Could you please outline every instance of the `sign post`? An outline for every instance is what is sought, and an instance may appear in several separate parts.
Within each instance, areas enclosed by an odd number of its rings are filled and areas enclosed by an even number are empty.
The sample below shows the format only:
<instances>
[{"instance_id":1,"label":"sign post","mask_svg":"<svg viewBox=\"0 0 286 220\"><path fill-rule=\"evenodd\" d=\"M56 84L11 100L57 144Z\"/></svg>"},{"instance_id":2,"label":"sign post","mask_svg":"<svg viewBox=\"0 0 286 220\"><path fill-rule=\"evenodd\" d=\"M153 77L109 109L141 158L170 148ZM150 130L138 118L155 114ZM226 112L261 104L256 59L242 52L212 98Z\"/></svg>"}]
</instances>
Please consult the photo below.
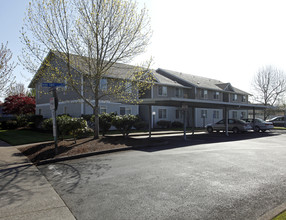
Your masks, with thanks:
<instances>
[{"instance_id":1,"label":"sign post","mask_svg":"<svg viewBox=\"0 0 286 220\"><path fill-rule=\"evenodd\" d=\"M50 98L50 108L52 112L53 129L53 134L55 146L55 153L57 156L58 151L57 140L57 129L56 116L56 112L55 97L51 97L53 98Z\"/></svg>"},{"instance_id":2,"label":"sign post","mask_svg":"<svg viewBox=\"0 0 286 220\"><path fill-rule=\"evenodd\" d=\"M53 96L53 97L50 98L50 108L52 112L53 130L53 134L55 145L55 153L57 156L58 152L57 137L57 129L56 116L56 112L58 105L58 100L56 91L56 87L64 87L66 86L65 83L42 83L42 87L50 87L49 92L52 92Z\"/></svg>"}]
</instances>

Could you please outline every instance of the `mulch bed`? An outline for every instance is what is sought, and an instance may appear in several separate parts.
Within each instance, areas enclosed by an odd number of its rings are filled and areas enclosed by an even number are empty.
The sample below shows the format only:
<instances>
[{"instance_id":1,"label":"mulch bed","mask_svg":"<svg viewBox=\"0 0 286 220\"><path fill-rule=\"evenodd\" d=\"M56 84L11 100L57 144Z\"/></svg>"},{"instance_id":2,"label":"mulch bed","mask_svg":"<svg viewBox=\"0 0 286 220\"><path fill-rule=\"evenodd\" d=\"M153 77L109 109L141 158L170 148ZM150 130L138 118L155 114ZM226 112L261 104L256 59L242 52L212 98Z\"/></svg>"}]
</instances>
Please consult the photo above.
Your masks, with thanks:
<instances>
[{"instance_id":1,"label":"mulch bed","mask_svg":"<svg viewBox=\"0 0 286 220\"><path fill-rule=\"evenodd\" d=\"M44 160L65 157L72 156L89 153L106 151L108 150L129 148L131 147L146 146L150 143L148 139L139 139L119 137L102 137L95 140L92 138L85 138L77 140L75 144L73 140L66 140L58 142L58 153L59 154L55 155L55 147L54 143L49 143L34 145L27 146L18 148L23 154L29 158L31 162L36 163Z\"/></svg>"}]
</instances>

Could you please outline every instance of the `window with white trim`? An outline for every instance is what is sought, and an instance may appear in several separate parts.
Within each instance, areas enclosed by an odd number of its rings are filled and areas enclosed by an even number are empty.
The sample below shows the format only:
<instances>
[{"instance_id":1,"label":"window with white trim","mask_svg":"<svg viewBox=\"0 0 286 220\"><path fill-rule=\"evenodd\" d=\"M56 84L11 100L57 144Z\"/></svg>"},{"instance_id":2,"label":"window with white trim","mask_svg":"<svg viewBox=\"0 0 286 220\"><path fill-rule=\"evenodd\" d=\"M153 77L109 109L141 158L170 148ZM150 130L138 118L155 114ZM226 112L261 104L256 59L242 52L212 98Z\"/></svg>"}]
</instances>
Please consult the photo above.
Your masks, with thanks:
<instances>
[{"instance_id":1,"label":"window with white trim","mask_svg":"<svg viewBox=\"0 0 286 220\"><path fill-rule=\"evenodd\" d=\"M108 112L107 111L107 110L106 106L100 106L99 112L100 114Z\"/></svg>"},{"instance_id":2,"label":"window with white trim","mask_svg":"<svg viewBox=\"0 0 286 220\"><path fill-rule=\"evenodd\" d=\"M126 82L125 85L125 92L128 93L132 93L132 82Z\"/></svg>"},{"instance_id":3,"label":"window with white trim","mask_svg":"<svg viewBox=\"0 0 286 220\"><path fill-rule=\"evenodd\" d=\"M233 94L233 101L237 101L238 97L237 98L237 94Z\"/></svg>"},{"instance_id":4,"label":"window with white trim","mask_svg":"<svg viewBox=\"0 0 286 220\"><path fill-rule=\"evenodd\" d=\"M165 86L158 86L158 95L161 96L167 96L167 87Z\"/></svg>"},{"instance_id":5,"label":"window with white trim","mask_svg":"<svg viewBox=\"0 0 286 220\"><path fill-rule=\"evenodd\" d=\"M242 97L242 102L246 102L246 96L244 94Z\"/></svg>"},{"instance_id":6,"label":"window with white trim","mask_svg":"<svg viewBox=\"0 0 286 220\"><path fill-rule=\"evenodd\" d=\"M175 92L175 96L179 98L183 97L183 89L181 88L176 88Z\"/></svg>"},{"instance_id":7,"label":"window with white trim","mask_svg":"<svg viewBox=\"0 0 286 220\"><path fill-rule=\"evenodd\" d=\"M207 110L201 110L201 118L207 118Z\"/></svg>"},{"instance_id":8,"label":"window with white trim","mask_svg":"<svg viewBox=\"0 0 286 220\"><path fill-rule=\"evenodd\" d=\"M213 113L213 117L214 119L218 119L219 117L219 111L218 110L214 110Z\"/></svg>"},{"instance_id":9,"label":"window with white trim","mask_svg":"<svg viewBox=\"0 0 286 220\"><path fill-rule=\"evenodd\" d=\"M214 99L216 100L220 99L219 98L220 93L218 92L214 92Z\"/></svg>"},{"instance_id":10,"label":"window with white trim","mask_svg":"<svg viewBox=\"0 0 286 220\"><path fill-rule=\"evenodd\" d=\"M202 90L201 91L201 96L203 99L207 99L208 97L208 90L204 89Z\"/></svg>"},{"instance_id":11,"label":"window with white trim","mask_svg":"<svg viewBox=\"0 0 286 220\"><path fill-rule=\"evenodd\" d=\"M166 119L167 117L167 110L165 109L158 109L158 118L161 119Z\"/></svg>"},{"instance_id":12,"label":"window with white trim","mask_svg":"<svg viewBox=\"0 0 286 220\"><path fill-rule=\"evenodd\" d=\"M183 116L182 111L178 109L176 111L176 119L181 119Z\"/></svg>"},{"instance_id":13,"label":"window with white trim","mask_svg":"<svg viewBox=\"0 0 286 220\"><path fill-rule=\"evenodd\" d=\"M120 107L120 115L125 115L132 114L131 108L129 107Z\"/></svg>"},{"instance_id":14,"label":"window with white trim","mask_svg":"<svg viewBox=\"0 0 286 220\"><path fill-rule=\"evenodd\" d=\"M105 91L107 91L107 79L103 78L101 79L100 80L100 90Z\"/></svg>"}]
</instances>

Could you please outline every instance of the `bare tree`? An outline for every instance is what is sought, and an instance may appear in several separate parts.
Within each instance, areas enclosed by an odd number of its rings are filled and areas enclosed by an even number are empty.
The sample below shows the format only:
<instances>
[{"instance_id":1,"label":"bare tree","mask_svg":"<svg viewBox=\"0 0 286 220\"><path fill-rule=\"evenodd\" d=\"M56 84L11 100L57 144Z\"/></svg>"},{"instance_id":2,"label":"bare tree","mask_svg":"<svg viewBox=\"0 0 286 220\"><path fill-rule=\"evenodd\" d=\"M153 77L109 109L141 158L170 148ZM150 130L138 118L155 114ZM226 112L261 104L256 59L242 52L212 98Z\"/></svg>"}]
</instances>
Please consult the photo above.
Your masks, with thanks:
<instances>
[{"instance_id":1,"label":"bare tree","mask_svg":"<svg viewBox=\"0 0 286 220\"><path fill-rule=\"evenodd\" d=\"M254 88L255 92L254 97L255 101L259 101L258 102L267 106L275 106L285 93L286 89L286 76L284 72L272 66L265 66L259 70L253 80L252 84ZM266 119L269 115L268 111L266 109L264 112L264 119Z\"/></svg>"},{"instance_id":2,"label":"bare tree","mask_svg":"<svg viewBox=\"0 0 286 220\"><path fill-rule=\"evenodd\" d=\"M0 49L0 96L3 96L5 93L7 89L14 80L15 78L12 73L16 65L12 62L12 63L10 62L12 58L12 53L10 49L8 49L7 44L8 46L8 41L5 46L2 42Z\"/></svg>"},{"instance_id":3,"label":"bare tree","mask_svg":"<svg viewBox=\"0 0 286 220\"><path fill-rule=\"evenodd\" d=\"M150 21L145 8L138 11L137 3L131 0L84 0L80 1L50 0L45 1L35 0L30 4L24 26L22 30L22 40L25 46L23 50L23 55L20 60L31 72L36 71L46 55L49 51L53 51L65 61L67 69L63 72L60 68L55 68L49 63L44 64L52 69L53 74L47 77L64 80L78 95L82 100L92 107L94 112L96 125L94 137L98 139L98 126L99 100L106 96L111 96L125 102L134 103L138 103L138 96L132 92L128 92L128 87L134 90L143 92L151 87L154 79L148 70L148 65L144 68L129 69L130 75L127 79L123 79L118 75L113 75L117 80L110 84L114 85L103 91L100 90L100 83L103 78L110 74L115 67L117 63L129 63L134 57L143 53L151 38ZM81 91L82 85L91 92L89 96L84 95ZM80 76L75 76L72 71L73 68L77 69ZM81 76L85 79L80 81ZM38 61L38 63L32 62L34 60Z\"/></svg>"},{"instance_id":4,"label":"bare tree","mask_svg":"<svg viewBox=\"0 0 286 220\"><path fill-rule=\"evenodd\" d=\"M26 89L24 84L22 83L14 83L16 84L11 84L9 88L7 89L6 93L6 97L11 96L22 94L24 95L28 95L28 91Z\"/></svg>"}]
</instances>

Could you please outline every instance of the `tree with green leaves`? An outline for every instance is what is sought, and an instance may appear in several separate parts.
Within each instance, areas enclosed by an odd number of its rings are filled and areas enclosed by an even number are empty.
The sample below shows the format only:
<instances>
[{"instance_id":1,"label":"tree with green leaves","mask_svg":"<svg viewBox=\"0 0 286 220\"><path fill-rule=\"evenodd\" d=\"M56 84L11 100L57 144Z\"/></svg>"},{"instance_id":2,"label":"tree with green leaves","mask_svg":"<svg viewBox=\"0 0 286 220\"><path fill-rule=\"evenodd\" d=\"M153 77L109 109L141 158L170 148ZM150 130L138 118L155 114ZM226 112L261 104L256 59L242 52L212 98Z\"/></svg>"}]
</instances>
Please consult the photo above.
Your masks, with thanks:
<instances>
[{"instance_id":1,"label":"tree with green leaves","mask_svg":"<svg viewBox=\"0 0 286 220\"><path fill-rule=\"evenodd\" d=\"M23 54L20 59L21 63L29 70L34 73L39 70L40 63L44 66L50 68L49 75L44 76L40 75L51 80L60 80L65 83L76 92L83 101L92 107L95 117L95 129L94 137L98 138L99 131L98 127L99 121L99 100L106 96L128 103L139 103L138 91L143 93L152 86L154 79L149 69L150 61L144 67L128 68L129 77L122 77L115 72L116 64L121 63L125 64L131 62L133 58L143 53L149 43L151 35L150 20L145 8L139 10L137 3L131 0L84 0L80 1L64 0L48 0L44 1L36 0L30 1L22 31L22 42L24 43ZM66 65L64 69L56 67L47 61L42 63L45 57L51 50L63 59ZM102 83L106 77L111 75L114 80L102 89ZM82 87L89 91L89 96L82 92ZM77 74L73 74L73 70L77 70Z\"/></svg>"}]
</instances>

